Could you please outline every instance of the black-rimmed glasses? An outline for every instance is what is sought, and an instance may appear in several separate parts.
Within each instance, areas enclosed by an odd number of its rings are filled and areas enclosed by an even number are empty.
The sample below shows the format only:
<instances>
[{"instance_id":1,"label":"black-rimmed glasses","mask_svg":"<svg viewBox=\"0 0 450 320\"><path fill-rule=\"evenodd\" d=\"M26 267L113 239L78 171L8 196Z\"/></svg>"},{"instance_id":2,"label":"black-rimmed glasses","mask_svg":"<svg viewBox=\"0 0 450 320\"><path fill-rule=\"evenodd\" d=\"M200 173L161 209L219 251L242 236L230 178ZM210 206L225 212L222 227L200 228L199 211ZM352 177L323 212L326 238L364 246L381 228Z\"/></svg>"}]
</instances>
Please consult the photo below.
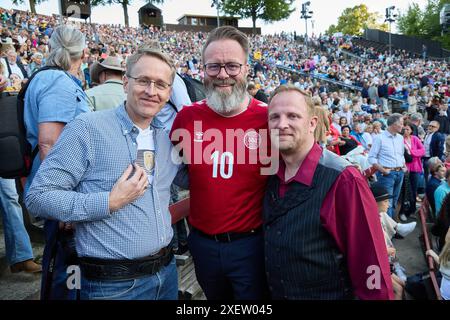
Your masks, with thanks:
<instances>
[{"instance_id":1,"label":"black-rimmed glasses","mask_svg":"<svg viewBox=\"0 0 450 320\"><path fill-rule=\"evenodd\" d=\"M206 74L211 77L213 77L217 76L220 72L222 68L224 68L226 73L231 77L237 76L240 72L243 64L231 62L229 63L222 64L218 63L208 63L204 65Z\"/></svg>"}]
</instances>

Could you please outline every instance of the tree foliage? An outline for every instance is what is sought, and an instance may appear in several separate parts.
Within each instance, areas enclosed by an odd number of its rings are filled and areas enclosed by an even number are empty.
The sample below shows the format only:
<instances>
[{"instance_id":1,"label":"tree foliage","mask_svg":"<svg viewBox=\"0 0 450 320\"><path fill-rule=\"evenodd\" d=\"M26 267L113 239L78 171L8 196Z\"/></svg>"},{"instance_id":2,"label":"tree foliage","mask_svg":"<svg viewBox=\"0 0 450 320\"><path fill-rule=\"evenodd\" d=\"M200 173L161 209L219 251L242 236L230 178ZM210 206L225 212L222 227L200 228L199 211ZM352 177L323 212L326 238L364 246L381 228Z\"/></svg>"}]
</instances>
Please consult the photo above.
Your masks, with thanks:
<instances>
[{"instance_id":1,"label":"tree foliage","mask_svg":"<svg viewBox=\"0 0 450 320\"><path fill-rule=\"evenodd\" d=\"M337 26L335 24L331 24L327 30L326 29L325 34L329 35L329 36L333 35L333 34L338 32L337 30Z\"/></svg>"},{"instance_id":2,"label":"tree foliage","mask_svg":"<svg viewBox=\"0 0 450 320\"><path fill-rule=\"evenodd\" d=\"M424 14L417 3L413 3L409 5L407 10L405 14L400 14L397 20L397 27L400 33L407 35L418 35L423 33L424 26L423 25L423 16Z\"/></svg>"},{"instance_id":3,"label":"tree foliage","mask_svg":"<svg viewBox=\"0 0 450 320\"><path fill-rule=\"evenodd\" d=\"M29 2L30 7L30 11L34 14L36 14L36 4L39 4L47 0L12 0L12 3L15 5L22 4L26 2Z\"/></svg>"},{"instance_id":4,"label":"tree foliage","mask_svg":"<svg viewBox=\"0 0 450 320\"><path fill-rule=\"evenodd\" d=\"M450 0L428 0L427 4L422 11L417 3L410 4L407 11L399 16L397 24L400 33L411 36L415 36L421 38L435 40L441 42L444 48L450 49L450 34L442 34L440 23L440 12L444 4L449 4Z\"/></svg>"},{"instance_id":5,"label":"tree foliage","mask_svg":"<svg viewBox=\"0 0 450 320\"><path fill-rule=\"evenodd\" d=\"M238 15L244 18L251 18L253 23L253 34L256 30L256 20L260 19L267 22L279 21L288 18L295 9L291 9L291 6L294 0L227 0L223 0L222 5L222 9L224 13L232 15Z\"/></svg>"},{"instance_id":6,"label":"tree foliage","mask_svg":"<svg viewBox=\"0 0 450 320\"><path fill-rule=\"evenodd\" d=\"M379 23L378 21L382 19L382 15L377 12L369 12L368 8L365 4L361 4L353 7L346 8L338 18L338 22L337 25L331 25L326 32L328 34L332 34L337 32L341 32L348 35L362 35L365 28L380 29L386 31L388 30L388 25L385 23Z\"/></svg>"}]
</instances>

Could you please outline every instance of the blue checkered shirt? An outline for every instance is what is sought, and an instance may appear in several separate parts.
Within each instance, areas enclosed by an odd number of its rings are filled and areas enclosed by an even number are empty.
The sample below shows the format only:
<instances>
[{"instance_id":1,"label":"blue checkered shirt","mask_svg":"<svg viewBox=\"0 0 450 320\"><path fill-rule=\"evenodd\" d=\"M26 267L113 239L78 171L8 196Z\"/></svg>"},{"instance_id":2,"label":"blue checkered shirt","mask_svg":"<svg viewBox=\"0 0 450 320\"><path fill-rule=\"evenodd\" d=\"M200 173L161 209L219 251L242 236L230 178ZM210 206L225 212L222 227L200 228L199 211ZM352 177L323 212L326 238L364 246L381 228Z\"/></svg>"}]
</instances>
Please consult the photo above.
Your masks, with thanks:
<instances>
[{"instance_id":1,"label":"blue checkered shirt","mask_svg":"<svg viewBox=\"0 0 450 320\"><path fill-rule=\"evenodd\" d=\"M405 163L404 152L405 148L403 136L401 134L397 134L393 135L387 129L384 132L374 138L372 146L369 152L368 158L369 164L378 164L384 167L391 168L400 167L404 167Z\"/></svg>"},{"instance_id":2,"label":"blue checkered shirt","mask_svg":"<svg viewBox=\"0 0 450 320\"><path fill-rule=\"evenodd\" d=\"M135 162L137 154L136 138L139 132L131 120L123 104L115 109L81 115L67 125L58 140L37 172L26 198L27 209L35 216L67 222L74 222L76 226L76 246L79 257L93 257L107 259L134 259L153 254L169 244L172 238L171 218L168 208L170 196L170 187L179 167L172 159L174 150L167 133L160 121L154 119L151 125L153 129L156 155L153 185L139 198L116 212L110 213L109 206L109 192L130 163Z\"/></svg>"}]
</instances>

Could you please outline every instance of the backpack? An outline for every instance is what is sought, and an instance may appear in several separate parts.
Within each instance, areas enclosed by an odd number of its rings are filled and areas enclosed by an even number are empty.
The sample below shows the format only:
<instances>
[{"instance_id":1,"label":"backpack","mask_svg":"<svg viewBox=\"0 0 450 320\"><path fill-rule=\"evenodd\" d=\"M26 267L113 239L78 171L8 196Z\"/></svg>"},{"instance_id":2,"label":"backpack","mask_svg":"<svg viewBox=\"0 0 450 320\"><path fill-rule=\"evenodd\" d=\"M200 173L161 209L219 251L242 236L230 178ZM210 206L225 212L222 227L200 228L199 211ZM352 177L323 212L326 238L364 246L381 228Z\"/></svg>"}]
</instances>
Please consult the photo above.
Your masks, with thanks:
<instances>
[{"instance_id":1,"label":"backpack","mask_svg":"<svg viewBox=\"0 0 450 320\"><path fill-rule=\"evenodd\" d=\"M184 77L180 75L180 76L183 80L186 86L188 93L189 96L192 102L196 102L202 100L206 98L205 90L202 82L196 79L195 79L188 77Z\"/></svg>"},{"instance_id":2,"label":"backpack","mask_svg":"<svg viewBox=\"0 0 450 320\"><path fill-rule=\"evenodd\" d=\"M16 178L25 177L30 173L33 161L38 152L38 145L33 151L26 137L26 130L24 122L24 100L26 91L30 83L39 72L51 69L57 69L61 70L61 68L48 66L42 68L34 73L24 85L18 94L10 93L4 93L0 94L0 178Z\"/></svg>"},{"instance_id":3,"label":"backpack","mask_svg":"<svg viewBox=\"0 0 450 320\"><path fill-rule=\"evenodd\" d=\"M192 103L202 100L206 98L205 90L202 82L196 79L191 78L189 77L185 77L177 73L177 74L183 81L187 89L187 92ZM168 102L175 111L177 113L179 112L178 111L174 103L170 100Z\"/></svg>"}]
</instances>

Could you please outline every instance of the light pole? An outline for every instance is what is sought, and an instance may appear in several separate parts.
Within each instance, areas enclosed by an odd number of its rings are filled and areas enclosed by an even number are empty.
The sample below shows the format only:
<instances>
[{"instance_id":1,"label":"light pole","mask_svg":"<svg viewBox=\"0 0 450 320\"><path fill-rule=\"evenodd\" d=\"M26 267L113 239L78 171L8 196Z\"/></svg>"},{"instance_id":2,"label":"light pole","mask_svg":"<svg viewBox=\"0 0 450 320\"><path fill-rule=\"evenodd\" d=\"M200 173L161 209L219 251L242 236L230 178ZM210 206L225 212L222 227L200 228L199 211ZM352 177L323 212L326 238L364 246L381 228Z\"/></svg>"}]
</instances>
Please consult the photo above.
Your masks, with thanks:
<instances>
[{"instance_id":1,"label":"light pole","mask_svg":"<svg viewBox=\"0 0 450 320\"><path fill-rule=\"evenodd\" d=\"M309 7L311 3L312 2L308 1L302 4L302 6L301 14L302 14L300 18L303 19L305 19L305 40L306 50L306 54L308 54L308 35L307 20L311 18L312 18L313 11L311 11L310 12Z\"/></svg>"},{"instance_id":2,"label":"light pole","mask_svg":"<svg viewBox=\"0 0 450 320\"><path fill-rule=\"evenodd\" d=\"M62 25L63 25L63 17L62 6L61 1L58 1L58 5L59 19L59 24Z\"/></svg>"},{"instance_id":3,"label":"light pole","mask_svg":"<svg viewBox=\"0 0 450 320\"><path fill-rule=\"evenodd\" d=\"M388 22L389 24L389 55L391 58L392 54L392 49L391 32L391 26L392 22L395 22L395 18L397 17L397 14L393 13L393 11L395 8L395 6L391 6L391 7L386 8L386 17L385 22Z\"/></svg>"},{"instance_id":4,"label":"light pole","mask_svg":"<svg viewBox=\"0 0 450 320\"><path fill-rule=\"evenodd\" d=\"M220 25L220 19L219 15L220 11L220 0L213 0L212 3L211 7L214 7L215 5L217 12L217 27L221 26Z\"/></svg>"}]
</instances>

